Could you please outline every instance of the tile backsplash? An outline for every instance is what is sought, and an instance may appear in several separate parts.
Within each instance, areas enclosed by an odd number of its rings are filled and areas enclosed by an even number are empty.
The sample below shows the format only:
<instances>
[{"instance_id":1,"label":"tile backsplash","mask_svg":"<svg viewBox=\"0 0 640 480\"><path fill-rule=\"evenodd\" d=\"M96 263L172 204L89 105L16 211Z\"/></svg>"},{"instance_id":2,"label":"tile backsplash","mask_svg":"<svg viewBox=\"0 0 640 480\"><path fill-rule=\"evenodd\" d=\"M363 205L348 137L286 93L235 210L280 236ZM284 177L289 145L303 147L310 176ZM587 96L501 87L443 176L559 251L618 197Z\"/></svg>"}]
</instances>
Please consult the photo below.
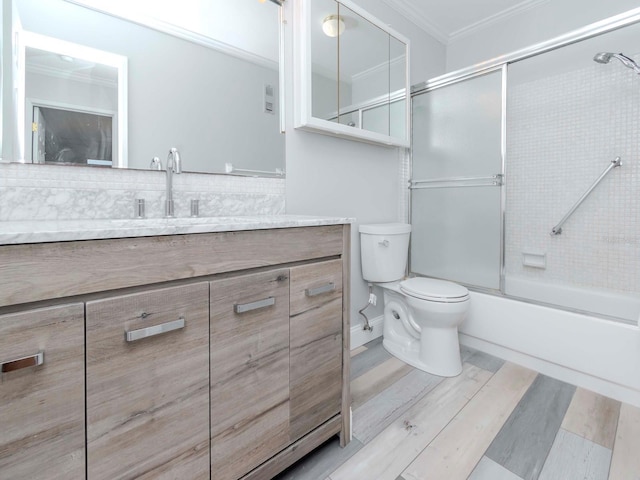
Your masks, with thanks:
<instances>
[{"instance_id":1,"label":"tile backsplash","mask_svg":"<svg viewBox=\"0 0 640 480\"><path fill-rule=\"evenodd\" d=\"M126 219L135 217L135 199L144 199L146 217L159 218L164 216L164 208L166 175L164 171L143 171L102 168L86 168L44 165L0 164L0 221L104 219ZM190 213L190 200L199 199L199 216L279 215L285 213L285 179L279 179L230 176L226 175L183 173L173 177L175 217L188 217Z\"/></svg>"}]
</instances>

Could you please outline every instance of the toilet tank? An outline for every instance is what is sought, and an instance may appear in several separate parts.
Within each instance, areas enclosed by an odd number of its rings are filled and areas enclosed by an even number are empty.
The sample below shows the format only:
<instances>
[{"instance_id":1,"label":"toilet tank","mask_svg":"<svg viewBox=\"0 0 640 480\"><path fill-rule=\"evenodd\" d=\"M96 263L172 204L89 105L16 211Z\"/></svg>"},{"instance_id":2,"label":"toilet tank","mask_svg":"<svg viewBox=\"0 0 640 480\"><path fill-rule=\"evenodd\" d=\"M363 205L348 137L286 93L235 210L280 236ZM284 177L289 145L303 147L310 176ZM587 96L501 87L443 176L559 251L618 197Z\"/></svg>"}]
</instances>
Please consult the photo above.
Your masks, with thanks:
<instances>
[{"instance_id":1,"label":"toilet tank","mask_svg":"<svg viewBox=\"0 0 640 480\"><path fill-rule=\"evenodd\" d=\"M402 223L390 223L386 224L378 224L360 225L359 229L361 244L361 258L363 277L367 282L389 282L401 279L405 275L407 263L409 241L411 229L411 225Z\"/></svg>"}]
</instances>

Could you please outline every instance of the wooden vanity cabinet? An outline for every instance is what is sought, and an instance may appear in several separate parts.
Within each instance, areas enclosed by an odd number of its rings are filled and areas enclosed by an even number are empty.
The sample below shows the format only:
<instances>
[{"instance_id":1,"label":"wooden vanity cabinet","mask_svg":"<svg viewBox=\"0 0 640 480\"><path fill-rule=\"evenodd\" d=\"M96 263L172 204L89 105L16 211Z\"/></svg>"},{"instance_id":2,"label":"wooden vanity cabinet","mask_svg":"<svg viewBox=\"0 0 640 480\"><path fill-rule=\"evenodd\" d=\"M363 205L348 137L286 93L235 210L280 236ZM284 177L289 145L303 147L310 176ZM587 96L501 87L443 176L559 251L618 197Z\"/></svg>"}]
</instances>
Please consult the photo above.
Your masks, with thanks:
<instances>
[{"instance_id":1,"label":"wooden vanity cabinet","mask_svg":"<svg viewBox=\"0 0 640 480\"><path fill-rule=\"evenodd\" d=\"M171 479L209 479L209 401L208 282L180 286L150 289L142 292L94 300L86 302L87 398L87 471L89 480L136 478Z\"/></svg>"},{"instance_id":2,"label":"wooden vanity cabinet","mask_svg":"<svg viewBox=\"0 0 640 480\"><path fill-rule=\"evenodd\" d=\"M342 260L331 260L291 268L290 339L290 390L291 394L290 427L292 440L296 440L340 412L342 387Z\"/></svg>"},{"instance_id":3,"label":"wooden vanity cabinet","mask_svg":"<svg viewBox=\"0 0 640 480\"><path fill-rule=\"evenodd\" d=\"M219 480L236 480L289 445L289 269L276 269L270 271L217 280L210 283L211 413L211 460L212 478Z\"/></svg>"},{"instance_id":4,"label":"wooden vanity cabinet","mask_svg":"<svg viewBox=\"0 0 640 480\"><path fill-rule=\"evenodd\" d=\"M44 352L44 364L0 373L0 478L13 480L54 479L163 479L268 480L338 433L343 447L350 439L349 344L349 225L322 226L0 246L0 365Z\"/></svg>"},{"instance_id":5,"label":"wooden vanity cabinet","mask_svg":"<svg viewBox=\"0 0 640 480\"><path fill-rule=\"evenodd\" d=\"M79 303L29 310L18 313L0 315L0 417L0 478L6 479L53 480L82 479L85 473L84 328L84 305Z\"/></svg>"}]
</instances>

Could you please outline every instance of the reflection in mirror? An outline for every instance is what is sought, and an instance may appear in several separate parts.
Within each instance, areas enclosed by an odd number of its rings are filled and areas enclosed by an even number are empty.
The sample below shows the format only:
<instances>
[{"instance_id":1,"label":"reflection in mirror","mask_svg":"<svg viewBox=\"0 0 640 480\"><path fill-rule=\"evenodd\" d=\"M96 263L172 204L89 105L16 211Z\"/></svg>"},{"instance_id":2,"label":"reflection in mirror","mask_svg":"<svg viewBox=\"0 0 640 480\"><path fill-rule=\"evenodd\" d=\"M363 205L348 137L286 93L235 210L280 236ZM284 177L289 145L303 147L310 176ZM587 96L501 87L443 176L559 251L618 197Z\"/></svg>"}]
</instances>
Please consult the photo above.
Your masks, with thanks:
<instances>
[{"instance_id":1,"label":"reflection in mirror","mask_svg":"<svg viewBox=\"0 0 640 480\"><path fill-rule=\"evenodd\" d=\"M107 116L62 108L53 108L34 105L26 110L33 112L32 135L32 153L26 157L31 158L33 163L63 164L70 165L93 165L112 166L113 162L112 144L113 140L113 115Z\"/></svg>"},{"instance_id":2,"label":"reflection in mirror","mask_svg":"<svg viewBox=\"0 0 640 480\"><path fill-rule=\"evenodd\" d=\"M362 108L362 124L364 129L381 133L385 133L393 137L402 137L406 131L406 117L407 113L405 80L406 62L404 54L406 45L399 40L390 36L389 41L390 56L391 60L389 64L389 93L376 98L369 99L368 103Z\"/></svg>"},{"instance_id":3,"label":"reflection in mirror","mask_svg":"<svg viewBox=\"0 0 640 480\"><path fill-rule=\"evenodd\" d=\"M403 136L409 130L406 121L409 114L408 105L405 99L409 98L409 93L406 88L407 68L407 58L405 54L407 50L407 45L398 39L390 36L390 99L390 136Z\"/></svg>"},{"instance_id":4,"label":"reflection in mirror","mask_svg":"<svg viewBox=\"0 0 640 480\"><path fill-rule=\"evenodd\" d=\"M127 58L28 32L20 32L20 64L26 66L18 86L19 96L19 118L24 118L24 132L20 138L19 152L24 152L25 162L65 165L89 165L122 167L127 165L126 143L119 141L126 129L126 74Z\"/></svg>"},{"instance_id":5,"label":"reflection in mirror","mask_svg":"<svg viewBox=\"0 0 640 480\"><path fill-rule=\"evenodd\" d=\"M340 76L348 82L351 88L340 95L339 121L343 124L362 128L389 136L389 128L371 128L379 125L364 125L360 120L361 112L369 108L372 102L377 103L380 113L384 116L384 111L388 112L389 80L389 70L390 60L389 43L390 35L366 19L360 17L352 10L340 4L340 14L346 19L358 19L349 23L355 24L353 28L346 30L343 36L344 40L340 46Z\"/></svg>"},{"instance_id":6,"label":"reflection in mirror","mask_svg":"<svg viewBox=\"0 0 640 480\"><path fill-rule=\"evenodd\" d=\"M348 88L348 84L338 85L338 30L333 30L333 23L338 22L338 3L334 0L314 0L311 5L311 18L323 19L322 26L326 23L329 34L325 33L322 27L318 31L323 33L316 35L312 38L313 46L311 53L311 80L312 102L312 116L332 121L337 121L338 92Z\"/></svg>"},{"instance_id":7,"label":"reflection in mirror","mask_svg":"<svg viewBox=\"0 0 640 480\"><path fill-rule=\"evenodd\" d=\"M54 127L40 107L90 114L97 127L83 139L72 140L77 144L87 144L87 160L102 160L101 164L108 164L108 123L104 117L112 118L112 166L125 165L117 149L126 149L127 168L148 169L153 156L163 157L171 147L179 148L184 161L184 171L225 173L225 164L233 164L233 171L274 173L284 171L284 139L280 129L280 119L278 63L279 9L271 2L212 2L208 0L186 0L179 2L105 0L15 0L15 15L24 30L66 42L124 57L128 60L127 94L129 98L127 115L120 115L106 94L108 80L91 87L92 103L81 103L61 97L48 102L23 102L24 116L15 122L25 139L22 156L13 155L14 162L29 155L37 161L42 161L39 143L44 142L44 160L58 156L59 163L78 163L65 152L47 154L46 134L31 142L31 116L40 114L45 129ZM121 117L129 127L120 135L116 126ZM49 100L40 93L32 93L34 100ZM11 119L11 109L4 108L2 117ZM58 78L49 91L60 91ZM40 53L33 51L28 56L34 61ZM33 73L22 71L24 80ZM36 50L50 50L37 45ZM92 67L93 77L97 77L97 71ZM65 61L59 57L48 61ZM40 68L32 64L31 70Z\"/></svg>"},{"instance_id":8,"label":"reflection in mirror","mask_svg":"<svg viewBox=\"0 0 640 480\"><path fill-rule=\"evenodd\" d=\"M299 74L296 78L300 95L296 107L296 127L353 137L386 144L408 146L408 41L349 0L301 0L296 5L301 21L296 31L297 40L301 45L298 61Z\"/></svg>"}]
</instances>

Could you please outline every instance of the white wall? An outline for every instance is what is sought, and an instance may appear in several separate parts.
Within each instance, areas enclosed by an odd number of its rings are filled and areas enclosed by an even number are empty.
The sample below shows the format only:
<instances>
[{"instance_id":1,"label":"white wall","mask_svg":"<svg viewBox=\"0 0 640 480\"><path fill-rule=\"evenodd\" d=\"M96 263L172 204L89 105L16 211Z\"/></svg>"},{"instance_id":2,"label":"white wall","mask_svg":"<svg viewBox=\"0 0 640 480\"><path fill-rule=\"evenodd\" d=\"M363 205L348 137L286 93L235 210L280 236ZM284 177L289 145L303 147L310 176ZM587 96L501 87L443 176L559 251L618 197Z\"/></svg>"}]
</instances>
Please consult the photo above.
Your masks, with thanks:
<instances>
[{"instance_id":1,"label":"white wall","mask_svg":"<svg viewBox=\"0 0 640 480\"><path fill-rule=\"evenodd\" d=\"M446 60L447 71L452 71L472 65L555 37L586 25L640 6L637 0L589 0L550 0L522 13L491 24L484 28L454 39L447 45Z\"/></svg>"},{"instance_id":2,"label":"white wall","mask_svg":"<svg viewBox=\"0 0 640 480\"><path fill-rule=\"evenodd\" d=\"M399 149L367 144L293 129L293 77L290 69L286 77L287 125L286 141L287 163L286 194L286 211L290 214L334 215L353 217L357 220L352 227L351 316L352 324L356 326L361 320L356 312L367 302L367 287L361 276L358 230L359 223L395 222L399 220L401 153ZM412 83L444 72L444 46L427 35L401 16L390 10L379 0L369 0L362 3L366 9L412 40L411 62L412 68ZM285 14L289 21L287 27L287 65L291 66L293 61L292 40L292 2L285 2Z\"/></svg>"}]
</instances>

